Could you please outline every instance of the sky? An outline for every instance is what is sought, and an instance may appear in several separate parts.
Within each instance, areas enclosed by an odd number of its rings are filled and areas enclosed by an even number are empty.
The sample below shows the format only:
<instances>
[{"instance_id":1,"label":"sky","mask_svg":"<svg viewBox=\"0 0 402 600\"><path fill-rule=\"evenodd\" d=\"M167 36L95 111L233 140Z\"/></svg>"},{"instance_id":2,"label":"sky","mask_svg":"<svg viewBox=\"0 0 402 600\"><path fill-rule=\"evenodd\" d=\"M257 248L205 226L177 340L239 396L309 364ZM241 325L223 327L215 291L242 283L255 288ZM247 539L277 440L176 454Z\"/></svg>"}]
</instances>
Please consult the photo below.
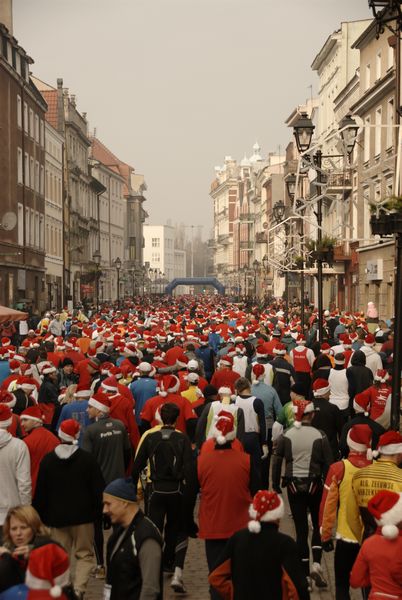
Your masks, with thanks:
<instances>
[{"instance_id":1,"label":"sky","mask_svg":"<svg viewBox=\"0 0 402 600\"><path fill-rule=\"evenodd\" d=\"M253 144L258 140L264 157L270 152L283 152L292 135L283 123L296 105L304 102L317 88L317 74L311 70L311 63L329 35L344 21L371 18L367 0L206 0L14 0L14 35L33 60L32 73L52 86L60 76L71 93L76 95L79 111L87 113L90 131L96 129L97 137L116 155L145 176L148 188L144 207L149 214L149 224L163 224L169 219L189 225L202 225L203 238L208 239L213 223L213 204L209 194L215 166L222 165L227 154L240 160L246 155L251 156Z\"/></svg>"}]
</instances>

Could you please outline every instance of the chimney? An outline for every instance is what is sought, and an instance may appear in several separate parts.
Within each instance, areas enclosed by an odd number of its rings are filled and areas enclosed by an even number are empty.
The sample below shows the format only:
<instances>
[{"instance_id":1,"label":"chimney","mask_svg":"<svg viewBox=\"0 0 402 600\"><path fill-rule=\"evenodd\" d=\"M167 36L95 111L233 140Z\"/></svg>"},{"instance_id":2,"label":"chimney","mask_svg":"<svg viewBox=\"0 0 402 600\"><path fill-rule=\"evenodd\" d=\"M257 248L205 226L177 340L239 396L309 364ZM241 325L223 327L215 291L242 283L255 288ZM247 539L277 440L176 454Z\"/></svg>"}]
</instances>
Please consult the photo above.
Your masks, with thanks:
<instances>
[{"instance_id":1,"label":"chimney","mask_svg":"<svg viewBox=\"0 0 402 600\"><path fill-rule=\"evenodd\" d=\"M13 29L12 4L12 0L0 0L0 23L4 24L7 28L10 34L13 35Z\"/></svg>"},{"instance_id":2,"label":"chimney","mask_svg":"<svg viewBox=\"0 0 402 600\"><path fill-rule=\"evenodd\" d=\"M64 122L65 118L64 111L64 98L63 79L58 77L57 82L57 129L59 133L64 134Z\"/></svg>"}]
</instances>

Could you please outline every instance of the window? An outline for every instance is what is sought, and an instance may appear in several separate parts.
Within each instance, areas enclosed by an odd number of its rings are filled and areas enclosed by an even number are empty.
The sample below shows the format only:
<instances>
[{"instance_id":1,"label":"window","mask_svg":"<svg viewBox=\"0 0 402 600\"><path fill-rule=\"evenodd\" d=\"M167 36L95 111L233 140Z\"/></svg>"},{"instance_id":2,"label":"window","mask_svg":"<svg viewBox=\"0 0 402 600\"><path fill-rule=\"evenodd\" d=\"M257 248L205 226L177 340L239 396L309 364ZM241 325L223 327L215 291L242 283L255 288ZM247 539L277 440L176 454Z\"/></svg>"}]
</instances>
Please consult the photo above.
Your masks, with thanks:
<instances>
[{"instance_id":1,"label":"window","mask_svg":"<svg viewBox=\"0 0 402 600\"><path fill-rule=\"evenodd\" d=\"M376 80L379 80L381 77L381 52L379 51L376 56Z\"/></svg>"},{"instance_id":2,"label":"window","mask_svg":"<svg viewBox=\"0 0 402 600\"><path fill-rule=\"evenodd\" d=\"M35 190L38 194L40 191L40 166L38 161L36 161L35 164Z\"/></svg>"},{"instance_id":3,"label":"window","mask_svg":"<svg viewBox=\"0 0 402 600\"><path fill-rule=\"evenodd\" d=\"M43 197L44 193L44 185L45 181L44 174L44 167L42 164L40 167L40 193Z\"/></svg>"},{"instance_id":4,"label":"window","mask_svg":"<svg viewBox=\"0 0 402 600\"><path fill-rule=\"evenodd\" d=\"M30 213L29 208L25 208L25 237L24 244L29 244L29 237L30 219Z\"/></svg>"},{"instance_id":5,"label":"window","mask_svg":"<svg viewBox=\"0 0 402 600\"><path fill-rule=\"evenodd\" d=\"M152 238L152 247L160 247L160 238Z\"/></svg>"},{"instance_id":6,"label":"window","mask_svg":"<svg viewBox=\"0 0 402 600\"><path fill-rule=\"evenodd\" d=\"M44 216L42 215L40 215L39 222L39 247L42 249L44 249Z\"/></svg>"},{"instance_id":7,"label":"window","mask_svg":"<svg viewBox=\"0 0 402 600\"><path fill-rule=\"evenodd\" d=\"M17 150L17 181L19 184L23 184L23 156L22 149L18 147Z\"/></svg>"},{"instance_id":8,"label":"window","mask_svg":"<svg viewBox=\"0 0 402 600\"><path fill-rule=\"evenodd\" d=\"M382 121L382 111L381 107L376 108L375 117L375 141L374 152L375 156L378 156L381 152L381 141L382 127L381 129Z\"/></svg>"},{"instance_id":9,"label":"window","mask_svg":"<svg viewBox=\"0 0 402 600\"><path fill-rule=\"evenodd\" d=\"M32 157L30 157L30 171L29 184L32 190L33 188L34 190L34 181L35 177L34 164L34 158Z\"/></svg>"},{"instance_id":10,"label":"window","mask_svg":"<svg viewBox=\"0 0 402 600\"><path fill-rule=\"evenodd\" d=\"M24 216L23 205L20 203L18 203L18 245L23 246L24 244Z\"/></svg>"},{"instance_id":11,"label":"window","mask_svg":"<svg viewBox=\"0 0 402 600\"><path fill-rule=\"evenodd\" d=\"M386 148L388 149L393 146L394 134L394 101L392 97L387 103L387 123Z\"/></svg>"},{"instance_id":12,"label":"window","mask_svg":"<svg viewBox=\"0 0 402 600\"><path fill-rule=\"evenodd\" d=\"M28 120L28 107L26 102L24 102L24 130L28 135L28 129L29 125Z\"/></svg>"},{"instance_id":13,"label":"window","mask_svg":"<svg viewBox=\"0 0 402 600\"><path fill-rule=\"evenodd\" d=\"M393 67L394 63L394 49L392 46L388 46L387 59L387 70L391 69Z\"/></svg>"},{"instance_id":14,"label":"window","mask_svg":"<svg viewBox=\"0 0 402 600\"><path fill-rule=\"evenodd\" d=\"M369 161L370 157L370 116L365 117L364 138L364 162L365 162Z\"/></svg>"},{"instance_id":15,"label":"window","mask_svg":"<svg viewBox=\"0 0 402 600\"><path fill-rule=\"evenodd\" d=\"M371 84L371 73L370 64L368 64L367 66L366 64L365 79L365 90L368 90Z\"/></svg>"},{"instance_id":16,"label":"window","mask_svg":"<svg viewBox=\"0 0 402 600\"><path fill-rule=\"evenodd\" d=\"M38 144L40 141L40 132L39 121L39 117L36 113L35 115L35 140Z\"/></svg>"},{"instance_id":17,"label":"window","mask_svg":"<svg viewBox=\"0 0 402 600\"><path fill-rule=\"evenodd\" d=\"M19 95L17 95L17 123L18 127L22 128L22 103L21 96Z\"/></svg>"},{"instance_id":18,"label":"window","mask_svg":"<svg viewBox=\"0 0 402 600\"><path fill-rule=\"evenodd\" d=\"M29 177L29 157L28 153L25 153L24 156L24 185L28 187L29 185L30 178Z\"/></svg>"},{"instance_id":19,"label":"window","mask_svg":"<svg viewBox=\"0 0 402 600\"><path fill-rule=\"evenodd\" d=\"M7 38L4 36L2 36L2 53L5 59L8 60L8 49Z\"/></svg>"},{"instance_id":20,"label":"window","mask_svg":"<svg viewBox=\"0 0 402 600\"><path fill-rule=\"evenodd\" d=\"M43 119L40 119L40 144L43 148L45 144L45 138L44 123Z\"/></svg>"},{"instance_id":21,"label":"window","mask_svg":"<svg viewBox=\"0 0 402 600\"><path fill-rule=\"evenodd\" d=\"M31 246L35 246L35 212L32 208L30 211L30 221L29 238L29 242Z\"/></svg>"},{"instance_id":22,"label":"window","mask_svg":"<svg viewBox=\"0 0 402 600\"><path fill-rule=\"evenodd\" d=\"M32 109L30 107L29 112L29 134L33 139L34 137L34 114Z\"/></svg>"},{"instance_id":23,"label":"window","mask_svg":"<svg viewBox=\"0 0 402 600\"><path fill-rule=\"evenodd\" d=\"M386 197L389 197L393 195L393 177L388 177L386 180Z\"/></svg>"}]
</instances>

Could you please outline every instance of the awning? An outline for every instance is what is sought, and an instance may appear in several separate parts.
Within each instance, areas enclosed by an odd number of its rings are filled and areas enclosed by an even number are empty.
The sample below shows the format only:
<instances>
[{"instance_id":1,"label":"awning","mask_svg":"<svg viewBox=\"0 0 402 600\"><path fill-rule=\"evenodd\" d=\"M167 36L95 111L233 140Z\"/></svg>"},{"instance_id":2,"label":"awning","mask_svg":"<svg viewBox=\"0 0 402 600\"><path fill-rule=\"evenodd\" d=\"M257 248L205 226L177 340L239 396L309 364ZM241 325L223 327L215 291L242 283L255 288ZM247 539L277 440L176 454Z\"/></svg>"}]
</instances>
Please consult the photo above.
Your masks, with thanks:
<instances>
[{"instance_id":1,"label":"awning","mask_svg":"<svg viewBox=\"0 0 402 600\"><path fill-rule=\"evenodd\" d=\"M28 313L16 310L0 305L0 323L3 323L7 321L17 321L24 320L28 319Z\"/></svg>"}]
</instances>

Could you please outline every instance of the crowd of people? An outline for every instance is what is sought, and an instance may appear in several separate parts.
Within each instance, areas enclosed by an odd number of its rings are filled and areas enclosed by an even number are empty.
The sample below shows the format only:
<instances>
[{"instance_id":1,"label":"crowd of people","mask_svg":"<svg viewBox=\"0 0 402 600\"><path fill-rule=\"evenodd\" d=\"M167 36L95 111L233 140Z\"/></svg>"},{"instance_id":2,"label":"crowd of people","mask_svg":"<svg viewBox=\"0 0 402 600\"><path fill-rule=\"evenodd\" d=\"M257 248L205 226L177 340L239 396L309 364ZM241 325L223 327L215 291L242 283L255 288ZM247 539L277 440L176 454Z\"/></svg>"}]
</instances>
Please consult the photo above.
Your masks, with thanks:
<instances>
[{"instance_id":1,"label":"crowd of people","mask_svg":"<svg viewBox=\"0 0 402 600\"><path fill-rule=\"evenodd\" d=\"M0 350L0 600L45 598L84 599L91 576L103 580L106 600L162 600L164 586L185 595L186 556L190 537L204 540L211 600L260 598L308 600L311 590L328 588L328 575L321 565L322 552L333 552L336 600L347 600L352 588L361 588L365 598L402 598L402 442L401 433L390 430L393 321L381 321L372 302L365 313L350 313L336 309L323 312L324 339L319 339L318 315L313 306L304 307L305 327L301 325L300 305L284 311L281 301L261 307L232 302L221 296L128 299L123 306L105 306L86 314L83 310L48 312L32 328L3 325ZM287 510L294 523L294 537L283 534L279 523Z\"/></svg>"}]
</instances>

